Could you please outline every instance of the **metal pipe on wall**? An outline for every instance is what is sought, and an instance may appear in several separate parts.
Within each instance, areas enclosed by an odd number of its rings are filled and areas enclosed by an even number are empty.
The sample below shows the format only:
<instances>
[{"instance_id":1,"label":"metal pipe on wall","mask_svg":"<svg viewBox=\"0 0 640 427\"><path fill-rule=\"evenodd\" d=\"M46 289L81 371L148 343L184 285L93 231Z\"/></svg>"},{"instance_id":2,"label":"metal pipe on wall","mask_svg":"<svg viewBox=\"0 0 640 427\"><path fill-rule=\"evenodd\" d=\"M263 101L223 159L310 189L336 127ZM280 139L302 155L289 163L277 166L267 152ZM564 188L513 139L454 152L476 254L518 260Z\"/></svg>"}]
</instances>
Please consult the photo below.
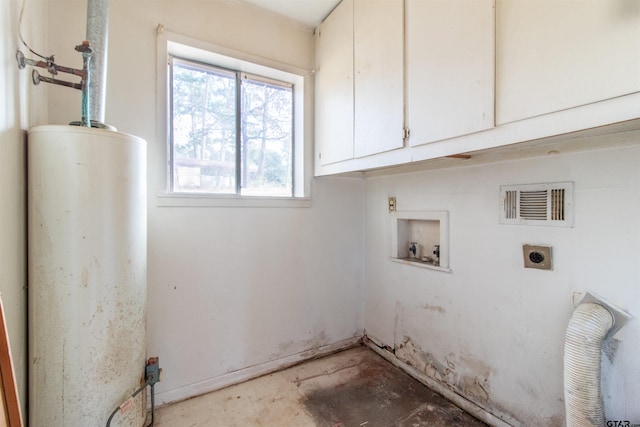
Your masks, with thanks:
<instances>
[{"instance_id":1,"label":"metal pipe on wall","mask_svg":"<svg viewBox=\"0 0 640 427\"><path fill-rule=\"evenodd\" d=\"M108 37L108 12L109 4L108 0L88 0L87 11L87 21L86 38L90 43L94 53L93 54L90 65L90 75L91 77L89 89L89 111L92 122L97 122L98 126L104 124L105 118L106 85L107 65Z\"/></svg>"}]
</instances>

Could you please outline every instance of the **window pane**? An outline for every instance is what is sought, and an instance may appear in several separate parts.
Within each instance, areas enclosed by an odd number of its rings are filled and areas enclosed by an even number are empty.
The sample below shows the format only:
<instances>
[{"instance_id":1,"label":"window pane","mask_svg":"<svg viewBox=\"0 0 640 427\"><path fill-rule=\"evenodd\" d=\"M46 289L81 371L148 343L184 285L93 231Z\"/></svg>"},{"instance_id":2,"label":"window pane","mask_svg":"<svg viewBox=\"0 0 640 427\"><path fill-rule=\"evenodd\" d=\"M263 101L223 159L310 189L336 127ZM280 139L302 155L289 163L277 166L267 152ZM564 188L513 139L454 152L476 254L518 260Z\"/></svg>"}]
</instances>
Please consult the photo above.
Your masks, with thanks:
<instances>
[{"instance_id":1,"label":"window pane","mask_svg":"<svg viewBox=\"0 0 640 427\"><path fill-rule=\"evenodd\" d=\"M179 192L236 193L236 81L235 74L227 71L203 66L174 59L172 70L172 128L173 134L171 151L172 165L172 191Z\"/></svg>"},{"instance_id":2,"label":"window pane","mask_svg":"<svg viewBox=\"0 0 640 427\"><path fill-rule=\"evenodd\" d=\"M292 150L293 142L292 138L293 122L293 92L291 87L249 78L243 75L241 86L241 147L242 195L281 196L292 197Z\"/></svg>"}]
</instances>

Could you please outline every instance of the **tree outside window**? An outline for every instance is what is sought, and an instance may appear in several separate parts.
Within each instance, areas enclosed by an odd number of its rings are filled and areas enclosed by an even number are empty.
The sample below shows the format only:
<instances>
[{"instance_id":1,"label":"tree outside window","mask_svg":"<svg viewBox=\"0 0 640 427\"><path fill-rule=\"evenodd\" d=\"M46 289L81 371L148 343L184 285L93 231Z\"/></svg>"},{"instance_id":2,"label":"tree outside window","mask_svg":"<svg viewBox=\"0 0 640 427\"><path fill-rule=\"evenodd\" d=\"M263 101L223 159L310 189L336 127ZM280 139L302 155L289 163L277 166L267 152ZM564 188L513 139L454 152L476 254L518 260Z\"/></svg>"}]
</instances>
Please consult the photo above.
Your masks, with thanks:
<instances>
[{"instance_id":1,"label":"tree outside window","mask_svg":"<svg viewBox=\"0 0 640 427\"><path fill-rule=\"evenodd\" d=\"M288 83L181 59L173 57L171 63L171 171L172 192L230 194L291 197L293 189L293 86Z\"/></svg>"}]
</instances>

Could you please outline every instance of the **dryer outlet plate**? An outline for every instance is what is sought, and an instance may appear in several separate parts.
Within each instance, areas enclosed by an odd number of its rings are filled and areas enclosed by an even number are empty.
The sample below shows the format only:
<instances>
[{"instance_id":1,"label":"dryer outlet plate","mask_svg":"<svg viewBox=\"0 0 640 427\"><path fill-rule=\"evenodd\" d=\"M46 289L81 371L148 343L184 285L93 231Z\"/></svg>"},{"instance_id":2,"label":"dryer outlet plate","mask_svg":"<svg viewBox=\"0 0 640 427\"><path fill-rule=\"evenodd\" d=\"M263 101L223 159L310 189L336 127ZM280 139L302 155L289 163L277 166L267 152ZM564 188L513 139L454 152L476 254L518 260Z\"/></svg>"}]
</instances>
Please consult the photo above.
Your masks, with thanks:
<instances>
[{"instance_id":1,"label":"dryer outlet plate","mask_svg":"<svg viewBox=\"0 0 640 427\"><path fill-rule=\"evenodd\" d=\"M523 252L524 268L532 268L546 270L552 270L552 260L551 247L549 246L532 245L524 244L523 247Z\"/></svg>"}]
</instances>

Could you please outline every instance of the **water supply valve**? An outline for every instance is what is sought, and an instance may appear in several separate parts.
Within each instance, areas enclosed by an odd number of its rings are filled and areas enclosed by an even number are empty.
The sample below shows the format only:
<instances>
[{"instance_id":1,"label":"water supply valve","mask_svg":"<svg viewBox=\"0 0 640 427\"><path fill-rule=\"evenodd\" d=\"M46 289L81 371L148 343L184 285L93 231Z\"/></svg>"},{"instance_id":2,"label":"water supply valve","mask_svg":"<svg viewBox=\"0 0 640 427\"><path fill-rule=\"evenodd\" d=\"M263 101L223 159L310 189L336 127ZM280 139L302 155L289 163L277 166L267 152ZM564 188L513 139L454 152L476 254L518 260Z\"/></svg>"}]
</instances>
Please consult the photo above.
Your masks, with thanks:
<instances>
[{"instance_id":1,"label":"water supply valve","mask_svg":"<svg viewBox=\"0 0 640 427\"><path fill-rule=\"evenodd\" d=\"M409 245L409 258L416 259L420 259L421 256L420 251L420 245L416 242L410 242Z\"/></svg>"},{"instance_id":2,"label":"water supply valve","mask_svg":"<svg viewBox=\"0 0 640 427\"><path fill-rule=\"evenodd\" d=\"M80 77L81 82L73 82L56 78L43 76L36 70L32 70L32 79L34 86L42 82L78 89L82 91L82 119L78 124L87 127L91 127L91 120L88 105L89 93L88 95L90 74L89 65L93 50L89 41L84 41L80 44L75 46L75 50L82 54L83 62L83 68L79 69L57 65L53 55L46 57L39 55L43 60L34 60L27 58L19 49L16 53L16 58L19 69L23 69L28 65L46 69L51 75L56 76L60 72ZM71 123L76 124L76 122Z\"/></svg>"}]
</instances>

